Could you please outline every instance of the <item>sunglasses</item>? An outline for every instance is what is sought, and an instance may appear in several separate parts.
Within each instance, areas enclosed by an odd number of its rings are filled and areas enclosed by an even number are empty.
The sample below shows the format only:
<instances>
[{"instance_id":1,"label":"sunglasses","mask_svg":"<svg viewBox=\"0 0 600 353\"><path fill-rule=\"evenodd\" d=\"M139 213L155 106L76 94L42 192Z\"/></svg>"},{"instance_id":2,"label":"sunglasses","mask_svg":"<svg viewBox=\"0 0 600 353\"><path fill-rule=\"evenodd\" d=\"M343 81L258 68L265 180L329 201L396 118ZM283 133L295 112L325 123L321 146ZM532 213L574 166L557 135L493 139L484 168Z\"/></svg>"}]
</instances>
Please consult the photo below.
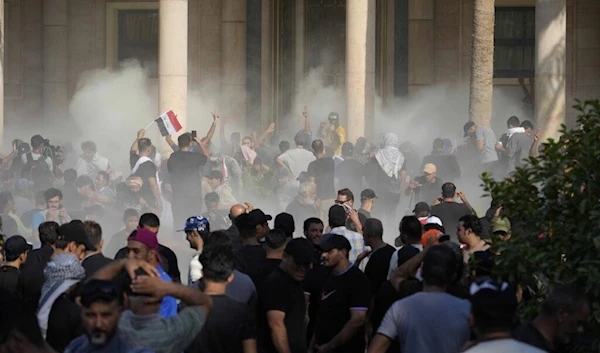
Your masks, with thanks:
<instances>
[{"instance_id":1,"label":"sunglasses","mask_svg":"<svg viewBox=\"0 0 600 353\"><path fill-rule=\"evenodd\" d=\"M336 204L341 205L346 203L350 201L352 201L352 199L347 200L343 201L337 200L335 202Z\"/></svg>"}]
</instances>

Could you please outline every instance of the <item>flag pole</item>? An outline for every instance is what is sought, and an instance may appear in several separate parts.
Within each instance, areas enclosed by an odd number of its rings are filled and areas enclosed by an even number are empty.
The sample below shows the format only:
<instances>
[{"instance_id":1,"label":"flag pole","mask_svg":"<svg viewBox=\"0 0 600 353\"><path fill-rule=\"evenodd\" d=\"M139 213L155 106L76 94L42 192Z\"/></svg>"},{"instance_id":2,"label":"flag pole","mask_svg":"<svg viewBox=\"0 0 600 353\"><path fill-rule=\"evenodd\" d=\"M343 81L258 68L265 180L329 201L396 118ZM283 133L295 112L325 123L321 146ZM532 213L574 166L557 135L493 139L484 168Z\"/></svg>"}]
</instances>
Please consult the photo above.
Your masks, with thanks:
<instances>
[{"instance_id":1,"label":"flag pole","mask_svg":"<svg viewBox=\"0 0 600 353\"><path fill-rule=\"evenodd\" d=\"M143 129L146 130L150 127L155 123L155 120L153 120Z\"/></svg>"}]
</instances>

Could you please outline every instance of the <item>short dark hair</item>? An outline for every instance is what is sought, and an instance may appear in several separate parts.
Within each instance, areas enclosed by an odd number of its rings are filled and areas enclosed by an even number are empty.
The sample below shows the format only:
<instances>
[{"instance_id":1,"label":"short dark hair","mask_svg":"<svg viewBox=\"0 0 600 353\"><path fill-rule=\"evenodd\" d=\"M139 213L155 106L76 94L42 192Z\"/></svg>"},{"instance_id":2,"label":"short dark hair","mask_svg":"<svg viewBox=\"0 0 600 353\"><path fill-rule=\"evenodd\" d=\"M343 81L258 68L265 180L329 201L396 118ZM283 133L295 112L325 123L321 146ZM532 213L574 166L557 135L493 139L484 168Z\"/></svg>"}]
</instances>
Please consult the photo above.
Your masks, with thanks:
<instances>
[{"instance_id":1,"label":"short dark hair","mask_svg":"<svg viewBox=\"0 0 600 353\"><path fill-rule=\"evenodd\" d=\"M283 153L290 149L290 145L289 141L284 141L286 140L279 142L279 149L281 153Z\"/></svg>"},{"instance_id":2,"label":"short dark hair","mask_svg":"<svg viewBox=\"0 0 600 353\"><path fill-rule=\"evenodd\" d=\"M138 140L138 151L141 152L146 150L152 147L152 143L150 139L148 138L142 138Z\"/></svg>"},{"instance_id":3,"label":"short dark hair","mask_svg":"<svg viewBox=\"0 0 600 353\"><path fill-rule=\"evenodd\" d=\"M401 234L406 236L407 239L414 240L420 240L422 235L422 226L417 217L413 216L406 216L402 218L400 223L399 228Z\"/></svg>"},{"instance_id":4,"label":"short dark hair","mask_svg":"<svg viewBox=\"0 0 600 353\"><path fill-rule=\"evenodd\" d=\"M74 169L70 168L70 169L65 170L63 174L64 180L67 183L74 183L77 178L77 171Z\"/></svg>"},{"instance_id":5,"label":"short dark hair","mask_svg":"<svg viewBox=\"0 0 600 353\"><path fill-rule=\"evenodd\" d=\"M110 176L108 172L104 171L98 171L97 175L99 176L103 176L101 177L108 182L110 182Z\"/></svg>"},{"instance_id":6,"label":"short dark hair","mask_svg":"<svg viewBox=\"0 0 600 353\"><path fill-rule=\"evenodd\" d=\"M86 141L81 144L82 151L83 150L89 150L95 152L97 152L97 147L95 143L91 141Z\"/></svg>"},{"instance_id":7,"label":"short dark hair","mask_svg":"<svg viewBox=\"0 0 600 353\"><path fill-rule=\"evenodd\" d=\"M246 213L247 214L242 214L237 217L234 222L236 227L238 230L241 238L247 239L255 237L257 232L256 225L253 221L251 215Z\"/></svg>"},{"instance_id":8,"label":"short dark hair","mask_svg":"<svg viewBox=\"0 0 600 353\"><path fill-rule=\"evenodd\" d=\"M442 185L442 197L445 198L454 198L454 197L456 194L456 186L452 183L449 182Z\"/></svg>"},{"instance_id":9,"label":"short dark hair","mask_svg":"<svg viewBox=\"0 0 600 353\"><path fill-rule=\"evenodd\" d=\"M91 221L85 221L83 224L83 228L86 234L87 238L91 244L98 248L102 240L102 230L101 226L97 222Z\"/></svg>"},{"instance_id":10,"label":"short dark hair","mask_svg":"<svg viewBox=\"0 0 600 353\"><path fill-rule=\"evenodd\" d=\"M308 231L310 227L311 224L319 224L324 225L323 221L320 219L315 217L311 217L311 218L306 219L303 224L303 229L304 231Z\"/></svg>"},{"instance_id":11,"label":"short dark hair","mask_svg":"<svg viewBox=\"0 0 600 353\"><path fill-rule=\"evenodd\" d=\"M354 145L350 142L344 142L341 149L342 157L346 158L354 156L353 155L354 149Z\"/></svg>"},{"instance_id":12,"label":"short dark hair","mask_svg":"<svg viewBox=\"0 0 600 353\"><path fill-rule=\"evenodd\" d=\"M483 227L480 220L477 216L473 215L465 215L465 216L460 217L459 222L463 222L463 226L465 229L469 229L478 236L482 236L481 235L483 231Z\"/></svg>"},{"instance_id":13,"label":"short dark hair","mask_svg":"<svg viewBox=\"0 0 600 353\"><path fill-rule=\"evenodd\" d=\"M136 209L130 208L126 208L123 214L123 219L124 221L131 217L139 217L139 213Z\"/></svg>"},{"instance_id":14,"label":"short dark hair","mask_svg":"<svg viewBox=\"0 0 600 353\"><path fill-rule=\"evenodd\" d=\"M95 187L94 182L89 176L85 175L82 175L78 177L76 183L77 187L88 187L92 190L95 191Z\"/></svg>"},{"instance_id":15,"label":"short dark hair","mask_svg":"<svg viewBox=\"0 0 600 353\"><path fill-rule=\"evenodd\" d=\"M216 231L211 233L210 233L206 239L204 239L205 243L204 242L203 252L209 252L213 251L230 254L233 257L233 246L232 241L226 231Z\"/></svg>"},{"instance_id":16,"label":"short dark hair","mask_svg":"<svg viewBox=\"0 0 600 353\"><path fill-rule=\"evenodd\" d=\"M580 311L584 306L588 304L588 299L585 294L584 294L571 285L562 285L555 288L548 296L541 308L541 313L544 315L551 316L557 314L560 309L562 309L572 314Z\"/></svg>"},{"instance_id":17,"label":"short dark hair","mask_svg":"<svg viewBox=\"0 0 600 353\"><path fill-rule=\"evenodd\" d=\"M43 145L45 141L45 140L41 135L33 135L30 141L31 143L31 148L33 149L37 149Z\"/></svg>"},{"instance_id":18,"label":"short dark hair","mask_svg":"<svg viewBox=\"0 0 600 353\"><path fill-rule=\"evenodd\" d=\"M285 246L286 242L288 239L287 235L281 230L279 229L274 229L269 231L265 239L265 244L268 249L275 250L279 249Z\"/></svg>"},{"instance_id":19,"label":"short dark hair","mask_svg":"<svg viewBox=\"0 0 600 353\"><path fill-rule=\"evenodd\" d=\"M214 192L210 192L205 195L204 200L205 204L216 202L218 203L220 200L218 193Z\"/></svg>"},{"instance_id":20,"label":"short dark hair","mask_svg":"<svg viewBox=\"0 0 600 353\"><path fill-rule=\"evenodd\" d=\"M303 146L307 145L309 138L309 136L307 132L303 130L301 130L295 135L294 140L296 146Z\"/></svg>"},{"instance_id":21,"label":"short dark hair","mask_svg":"<svg viewBox=\"0 0 600 353\"><path fill-rule=\"evenodd\" d=\"M354 201L354 195L350 189L346 188L342 189L337 192L337 195L341 195L346 196L347 200L351 200Z\"/></svg>"},{"instance_id":22,"label":"short dark hair","mask_svg":"<svg viewBox=\"0 0 600 353\"><path fill-rule=\"evenodd\" d=\"M38 229L40 241L43 245L47 244L48 245L54 245L57 240L57 234L59 226L57 222L49 221L48 222L44 222L39 225Z\"/></svg>"},{"instance_id":23,"label":"short dark hair","mask_svg":"<svg viewBox=\"0 0 600 353\"><path fill-rule=\"evenodd\" d=\"M139 226L142 227L146 226L151 227L159 227L160 225L160 220L158 216L156 214L152 213L145 213L140 217L139 222Z\"/></svg>"},{"instance_id":24,"label":"short dark hair","mask_svg":"<svg viewBox=\"0 0 600 353\"><path fill-rule=\"evenodd\" d=\"M436 138L433 142L433 150L442 150L444 147L444 141L442 139L438 138Z\"/></svg>"},{"instance_id":25,"label":"short dark hair","mask_svg":"<svg viewBox=\"0 0 600 353\"><path fill-rule=\"evenodd\" d=\"M378 219L374 218L370 218L365 221L365 222L363 226L363 234L368 237L374 236L372 237L382 238L383 234L383 227L382 222Z\"/></svg>"},{"instance_id":26,"label":"short dark hair","mask_svg":"<svg viewBox=\"0 0 600 353\"><path fill-rule=\"evenodd\" d=\"M233 272L234 268L234 262L231 255L226 252L218 251L215 249L204 250L198 259L203 265L203 278L206 280L216 282L226 282Z\"/></svg>"},{"instance_id":27,"label":"short dark hair","mask_svg":"<svg viewBox=\"0 0 600 353\"><path fill-rule=\"evenodd\" d=\"M457 265L457 258L451 248L442 245L438 245L431 248L424 257L422 265L422 276L425 283L429 285L444 287L453 283L457 275L456 271Z\"/></svg>"},{"instance_id":28,"label":"short dark hair","mask_svg":"<svg viewBox=\"0 0 600 353\"><path fill-rule=\"evenodd\" d=\"M50 188L44 192L44 197L46 202L47 202L51 199L57 197L61 200L63 199L63 195L61 191L58 189L54 188Z\"/></svg>"},{"instance_id":29,"label":"short dark hair","mask_svg":"<svg viewBox=\"0 0 600 353\"><path fill-rule=\"evenodd\" d=\"M223 180L223 175L221 171L217 170L211 170L211 171L208 176L209 181L210 180L213 179L217 179L221 181Z\"/></svg>"},{"instance_id":30,"label":"short dark hair","mask_svg":"<svg viewBox=\"0 0 600 353\"><path fill-rule=\"evenodd\" d=\"M322 140L318 139L317 139L313 141L311 145L312 148L315 153L322 153L324 150L324 145Z\"/></svg>"},{"instance_id":31,"label":"short dark hair","mask_svg":"<svg viewBox=\"0 0 600 353\"><path fill-rule=\"evenodd\" d=\"M184 148L189 146L193 139L191 134L189 133L184 133L178 137L178 144L179 148Z\"/></svg>"},{"instance_id":32,"label":"short dark hair","mask_svg":"<svg viewBox=\"0 0 600 353\"><path fill-rule=\"evenodd\" d=\"M525 129L534 129L534 126L532 122L528 120L526 120L521 123L521 127L523 127Z\"/></svg>"},{"instance_id":33,"label":"short dark hair","mask_svg":"<svg viewBox=\"0 0 600 353\"><path fill-rule=\"evenodd\" d=\"M99 302L109 304L116 302L119 306L123 306L124 302L124 298L122 288L115 281L111 281L95 279L91 279L84 283L81 289L81 304L84 308L88 308L93 304ZM136 274L143 275L141 272L136 271Z\"/></svg>"},{"instance_id":34,"label":"short dark hair","mask_svg":"<svg viewBox=\"0 0 600 353\"><path fill-rule=\"evenodd\" d=\"M507 126L519 127L520 126L520 122L519 118L515 116L511 116L507 121Z\"/></svg>"}]
</instances>

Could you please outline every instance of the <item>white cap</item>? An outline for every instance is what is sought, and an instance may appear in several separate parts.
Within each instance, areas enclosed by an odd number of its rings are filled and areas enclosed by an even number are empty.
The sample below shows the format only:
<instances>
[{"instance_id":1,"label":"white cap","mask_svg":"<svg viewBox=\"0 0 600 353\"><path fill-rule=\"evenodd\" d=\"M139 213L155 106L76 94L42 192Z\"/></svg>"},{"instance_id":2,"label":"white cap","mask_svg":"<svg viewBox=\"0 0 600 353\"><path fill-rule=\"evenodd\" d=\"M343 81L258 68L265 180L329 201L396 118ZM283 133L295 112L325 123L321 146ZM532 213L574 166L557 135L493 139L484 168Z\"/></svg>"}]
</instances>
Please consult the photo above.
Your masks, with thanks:
<instances>
[{"instance_id":1,"label":"white cap","mask_svg":"<svg viewBox=\"0 0 600 353\"><path fill-rule=\"evenodd\" d=\"M436 224L440 226L443 226L441 219L435 216L432 216L427 219L426 224Z\"/></svg>"}]
</instances>

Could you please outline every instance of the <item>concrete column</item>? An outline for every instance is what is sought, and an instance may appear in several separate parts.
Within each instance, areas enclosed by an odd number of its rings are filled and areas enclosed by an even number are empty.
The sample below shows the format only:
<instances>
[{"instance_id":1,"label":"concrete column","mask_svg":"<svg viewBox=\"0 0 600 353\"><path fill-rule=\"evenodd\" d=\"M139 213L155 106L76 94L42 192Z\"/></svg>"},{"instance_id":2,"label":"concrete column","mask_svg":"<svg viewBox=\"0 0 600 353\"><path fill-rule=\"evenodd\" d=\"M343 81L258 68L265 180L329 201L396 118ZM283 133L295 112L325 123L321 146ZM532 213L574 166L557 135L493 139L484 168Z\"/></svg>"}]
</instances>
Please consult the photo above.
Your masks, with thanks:
<instances>
[{"instance_id":1,"label":"concrete column","mask_svg":"<svg viewBox=\"0 0 600 353\"><path fill-rule=\"evenodd\" d=\"M238 128L245 128L246 120L246 87L247 79L246 64L247 66L246 53L247 48L246 37L246 0L222 0L222 80L223 116L233 120Z\"/></svg>"},{"instance_id":2,"label":"concrete column","mask_svg":"<svg viewBox=\"0 0 600 353\"><path fill-rule=\"evenodd\" d=\"M421 89L433 84L434 82L434 0L409 0L408 5L409 16L408 35L408 73L409 95L416 93Z\"/></svg>"},{"instance_id":3,"label":"concrete column","mask_svg":"<svg viewBox=\"0 0 600 353\"><path fill-rule=\"evenodd\" d=\"M304 77L304 68L305 60L304 61L305 50L305 1L296 1L295 4L295 39L295 74L296 92L298 92L302 81Z\"/></svg>"},{"instance_id":4,"label":"concrete column","mask_svg":"<svg viewBox=\"0 0 600 353\"><path fill-rule=\"evenodd\" d=\"M68 115L68 7L68 0L43 0L43 110L45 119L65 119Z\"/></svg>"},{"instance_id":5,"label":"concrete column","mask_svg":"<svg viewBox=\"0 0 600 353\"><path fill-rule=\"evenodd\" d=\"M169 110L173 110L178 117L179 121L183 127L182 132L186 131L188 126L187 121L187 96L188 52L188 0L160 0L159 5L159 115Z\"/></svg>"},{"instance_id":6,"label":"concrete column","mask_svg":"<svg viewBox=\"0 0 600 353\"><path fill-rule=\"evenodd\" d=\"M272 88L272 73L273 69L272 54L272 47L273 6L271 0L262 0L261 11L261 89L261 129L265 129L273 120L273 112L272 99L273 95Z\"/></svg>"},{"instance_id":7,"label":"concrete column","mask_svg":"<svg viewBox=\"0 0 600 353\"><path fill-rule=\"evenodd\" d=\"M4 1L0 1L0 48L4 49L0 53L0 146L3 146L4 130L4 61L4 51L5 45L4 36L5 30Z\"/></svg>"},{"instance_id":8,"label":"concrete column","mask_svg":"<svg viewBox=\"0 0 600 353\"><path fill-rule=\"evenodd\" d=\"M375 34L376 0L347 0L346 27L346 74L347 108L348 121L347 126L347 140L354 143L358 137L365 136L365 125L374 125L375 65Z\"/></svg>"},{"instance_id":9,"label":"concrete column","mask_svg":"<svg viewBox=\"0 0 600 353\"><path fill-rule=\"evenodd\" d=\"M558 131L565 120L566 88L566 0L537 0L535 13L536 29L535 101L535 113L537 125L543 130L542 139L553 138L557 139L560 135Z\"/></svg>"}]
</instances>

